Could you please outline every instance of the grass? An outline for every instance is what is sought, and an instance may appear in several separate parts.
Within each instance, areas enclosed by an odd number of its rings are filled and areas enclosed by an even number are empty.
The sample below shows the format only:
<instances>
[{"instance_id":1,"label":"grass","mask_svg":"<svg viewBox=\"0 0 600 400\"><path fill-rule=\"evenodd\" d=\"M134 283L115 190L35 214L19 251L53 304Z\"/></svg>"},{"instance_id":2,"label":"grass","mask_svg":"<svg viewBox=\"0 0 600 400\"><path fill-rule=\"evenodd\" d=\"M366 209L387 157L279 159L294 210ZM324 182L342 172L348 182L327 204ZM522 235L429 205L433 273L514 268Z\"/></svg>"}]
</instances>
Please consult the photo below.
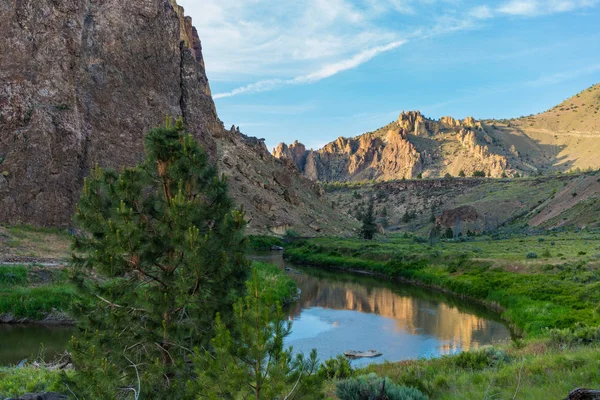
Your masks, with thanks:
<instances>
[{"instance_id":1,"label":"grass","mask_svg":"<svg viewBox=\"0 0 600 400\"><path fill-rule=\"evenodd\" d=\"M55 228L41 228L24 225L16 226L0 226L0 254L7 256L34 257L60 259L65 259L69 254L71 240L68 231Z\"/></svg>"},{"instance_id":2,"label":"grass","mask_svg":"<svg viewBox=\"0 0 600 400\"><path fill-rule=\"evenodd\" d=\"M569 328L578 323L587 326L600 326L600 273L596 256L591 254L597 252L598 240L597 234L585 233L564 233L550 236L513 237L501 240L482 238L468 242L448 241L433 247L410 238L396 237L384 242L371 242L349 239L311 239L293 248L287 248L285 256L294 262L345 269L357 269L375 272L389 278L399 278L432 287L442 288L459 295L478 300L503 310L502 315L517 331L531 337L545 336L547 328ZM527 254L534 251L542 255L546 249L554 256L547 258L527 259Z\"/></svg>"},{"instance_id":3,"label":"grass","mask_svg":"<svg viewBox=\"0 0 600 400\"><path fill-rule=\"evenodd\" d=\"M41 368L24 367L16 369L12 368L0 369L0 398L17 397L27 393L35 393L51 391L64 392L65 388L61 381L61 377L59 372Z\"/></svg>"},{"instance_id":4,"label":"grass","mask_svg":"<svg viewBox=\"0 0 600 400\"><path fill-rule=\"evenodd\" d=\"M0 314L11 314L19 319L24 318L32 320L41 320L48 314L54 312L66 312L77 295L75 288L68 284L60 284L58 285L49 285L38 287L28 287L0 288Z\"/></svg>"},{"instance_id":5,"label":"grass","mask_svg":"<svg viewBox=\"0 0 600 400\"><path fill-rule=\"evenodd\" d=\"M522 349L511 347L504 349L483 349L479 351L429 360L419 360L373 365L361 370L355 371L355 376L374 372L380 376L384 376L401 385L415 387L433 399L453 400L458 399L512 399L516 395L517 399L540 400L566 398L570 391L579 387L597 387L600 380L600 348L593 346L560 349L548 348L544 342L535 342ZM331 395L335 390L336 381L329 381L327 385L327 392Z\"/></svg>"},{"instance_id":6,"label":"grass","mask_svg":"<svg viewBox=\"0 0 600 400\"><path fill-rule=\"evenodd\" d=\"M26 285L28 282L27 269L22 266L14 266L8 265L6 266L0 265L0 287L9 286L13 286L20 285L18 286Z\"/></svg>"}]
</instances>

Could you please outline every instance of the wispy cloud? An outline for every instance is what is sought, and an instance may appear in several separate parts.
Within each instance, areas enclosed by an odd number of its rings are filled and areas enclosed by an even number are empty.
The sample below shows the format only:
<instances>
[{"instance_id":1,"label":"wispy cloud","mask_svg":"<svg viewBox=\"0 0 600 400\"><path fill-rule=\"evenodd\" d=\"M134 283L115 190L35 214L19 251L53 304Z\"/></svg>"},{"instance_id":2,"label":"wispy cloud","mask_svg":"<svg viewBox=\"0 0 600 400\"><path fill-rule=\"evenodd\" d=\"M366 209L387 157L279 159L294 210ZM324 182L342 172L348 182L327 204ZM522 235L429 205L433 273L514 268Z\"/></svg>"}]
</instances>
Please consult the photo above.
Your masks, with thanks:
<instances>
[{"instance_id":1,"label":"wispy cloud","mask_svg":"<svg viewBox=\"0 0 600 400\"><path fill-rule=\"evenodd\" d=\"M214 99L230 97L244 93L257 93L272 90L283 86L309 83L313 83L333 76L341 72L355 68L370 60L379 54L393 50L403 45L406 41L402 40L365 50L357 54L350 58L337 62L325 65L314 72L288 79L272 79L259 81L255 83L240 87L228 92L215 94Z\"/></svg>"},{"instance_id":2,"label":"wispy cloud","mask_svg":"<svg viewBox=\"0 0 600 400\"><path fill-rule=\"evenodd\" d=\"M360 66L381 54L392 51L408 42L480 27L490 19L512 17L530 18L549 14L582 10L598 5L600 0L418 0L309 0L287 1L261 0L177 0L195 20L203 45L209 78L213 81L236 83L238 87L226 92L216 94L215 99L274 90L287 86L314 83Z\"/></svg>"},{"instance_id":3,"label":"wispy cloud","mask_svg":"<svg viewBox=\"0 0 600 400\"><path fill-rule=\"evenodd\" d=\"M499 7L495 9L496 13L514 16L530 17L540 15L567 12L592 7L598 4L600 1L596 0L510 0Z\"/></svg>"},{"instance_id":4,"label":"wispy cloud","mask_svg":"<svg viewBox=\"0 0 600 400\"><path fill-rule=\"evenodd\" d=\"M556 84L568 81L584 76L594 74L600 72L600 64L596 64L594 65L589 65L585 67L581 68L573 69L566 71L562 71L551 74L544 75L534 80L525 83L526 85L531 86L544 86L549 85Z\"/></svg>"}]
</instances>

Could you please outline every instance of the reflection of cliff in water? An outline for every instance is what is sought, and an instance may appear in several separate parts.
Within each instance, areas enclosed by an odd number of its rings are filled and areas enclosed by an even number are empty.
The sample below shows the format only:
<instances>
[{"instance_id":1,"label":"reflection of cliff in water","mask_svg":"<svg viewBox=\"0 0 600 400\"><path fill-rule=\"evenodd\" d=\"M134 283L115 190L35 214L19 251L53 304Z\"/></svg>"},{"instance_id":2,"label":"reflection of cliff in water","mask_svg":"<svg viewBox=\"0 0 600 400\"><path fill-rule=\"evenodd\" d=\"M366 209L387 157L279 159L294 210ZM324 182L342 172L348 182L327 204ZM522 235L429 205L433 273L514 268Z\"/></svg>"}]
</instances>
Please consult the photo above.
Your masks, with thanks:
<instances>
[{"instance_id":1,"label":"reflection of cliff in water","mask_svg":"<svg viewBox=\"0 0 600 400\"><path fill-rule=\"evenodd\" d=\"M433 336L446 343L441 353L448 353L458 349L467 350L480 344L507 338L507 328L500 323L489 319L492 315L477 307L470 306L465 302L423 289L406 285L390 284L366 277L358 277L342 273L329 273L314 269L304 269L302 274L289 274L297 283L302 292L299 300L290 306L290 317L297 317L303 309L318 307L339 310L351 310L379 315L396 320L397 329L412 334ZM282 260L277 263L283 268Z\"/></svg>"}]
</instances>

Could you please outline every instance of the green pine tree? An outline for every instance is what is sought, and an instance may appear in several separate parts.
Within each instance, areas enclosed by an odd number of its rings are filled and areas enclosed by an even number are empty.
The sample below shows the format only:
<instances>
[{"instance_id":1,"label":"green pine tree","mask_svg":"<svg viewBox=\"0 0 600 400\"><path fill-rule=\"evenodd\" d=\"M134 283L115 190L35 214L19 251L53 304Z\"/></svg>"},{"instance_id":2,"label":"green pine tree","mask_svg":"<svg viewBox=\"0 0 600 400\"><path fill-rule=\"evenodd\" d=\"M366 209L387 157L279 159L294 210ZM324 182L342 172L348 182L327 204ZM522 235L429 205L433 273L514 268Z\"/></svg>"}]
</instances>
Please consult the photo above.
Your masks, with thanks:
<instances>
[{"instance_id":1,"label":"green pine tree","mask_svg":"<svg viewBox=\"0 0 600 400\"><path fill-rule=\"evenodd\" d=\"M196 350L197 355L195 359L198 378L189 384L190 392L196 394L198 399L311 399L321 398L322 374L318 374L318 361L315 349L307 359L302 354L292 357L291 349L285 350L282 343L291 331L291 322L287 321L287 314L283 313L281 304L274 306L268 303L255 270L254 277L248 284L248 295L234 306L235 314L234 332L230 331L217 315L216 334L212 342L211 350Z\"/></svg>"},{"instance_id":2,"label":"green pine tree","mask_svg":"<svg viewBox=\"0 0 600 400\"><path fill-rule=\"evenodd\" d=\"M362 219L363 224L361 230L361 236L365 239L372 240L377 232L377 228L376 221L374 213L374 201L371 196L366 212L363 214Z\"/></svg>"},{"instance_id":3,"label":"green pine tree","mask_svg":"<svg viewBox=\"0 0 600 400\"><path fill-rule=\"evenodd\" d=\"M135 167L123 169L121 173L96 167L85 181L75 219L85 233L76 237L73 246L74 279L86 297L74 307L78 315L80 333L69 344L76 372L69 386L80 399L142 398L147 399L183 398L186 382L193 377L193 369L189 364L194 346L207 344L213 336L213 320L218 311L227 322L231 317L231 307L244 291L250 265L245 256L244 213L235 209L228 195L226 179L219 176L194 138L184 131L181 120L174 125L168 120L164 127L153 129L145 138L146 161Z\"/></svg>"}]
</instances>

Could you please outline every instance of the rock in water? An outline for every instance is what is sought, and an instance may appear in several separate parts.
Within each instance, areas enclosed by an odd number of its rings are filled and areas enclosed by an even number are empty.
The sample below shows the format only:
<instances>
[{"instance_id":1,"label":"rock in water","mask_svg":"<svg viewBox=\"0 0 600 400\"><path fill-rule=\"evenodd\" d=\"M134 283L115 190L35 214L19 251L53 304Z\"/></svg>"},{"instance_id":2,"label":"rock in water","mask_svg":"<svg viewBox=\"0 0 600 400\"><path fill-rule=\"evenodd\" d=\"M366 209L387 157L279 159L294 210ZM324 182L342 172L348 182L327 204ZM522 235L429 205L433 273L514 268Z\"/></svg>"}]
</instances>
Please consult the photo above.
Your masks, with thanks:
<instances>
[{"instance_id":1,"label":"rock in water","mask_svg":"<svg viewBox=\"0 0 600 400\"><path fill-rule=\"evenodd\" d=\"M344 355L349 358L353 359L360 358L373 358L378 357L382 355L382 353L375 350L370 350L362 352L362 351L349 350L344 352Z\"/></svg>"}]
</instances>

